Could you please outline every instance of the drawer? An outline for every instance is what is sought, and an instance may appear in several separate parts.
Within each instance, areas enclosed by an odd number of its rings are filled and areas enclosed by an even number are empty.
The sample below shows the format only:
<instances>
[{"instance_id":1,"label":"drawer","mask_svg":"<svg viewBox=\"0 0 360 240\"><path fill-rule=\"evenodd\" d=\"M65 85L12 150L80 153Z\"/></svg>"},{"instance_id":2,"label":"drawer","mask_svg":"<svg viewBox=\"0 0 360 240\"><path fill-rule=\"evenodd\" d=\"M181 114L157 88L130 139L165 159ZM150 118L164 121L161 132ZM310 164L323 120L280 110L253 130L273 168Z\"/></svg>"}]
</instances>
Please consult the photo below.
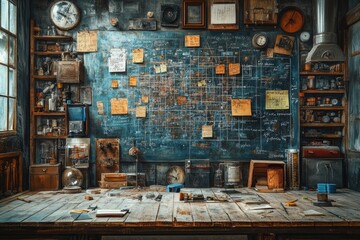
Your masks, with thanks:
<instances>
[{"instance_id":1,"label":"drawer","mask_svg":"<svg viewBox=\"0 0 360 240\"><path fill-rule=\"evenodd\" d=\"M60 168L60 164L53 165L43 164L41 165L34 165L30 166L30 174L59 174Z\"/></svg>"}]
</instances>

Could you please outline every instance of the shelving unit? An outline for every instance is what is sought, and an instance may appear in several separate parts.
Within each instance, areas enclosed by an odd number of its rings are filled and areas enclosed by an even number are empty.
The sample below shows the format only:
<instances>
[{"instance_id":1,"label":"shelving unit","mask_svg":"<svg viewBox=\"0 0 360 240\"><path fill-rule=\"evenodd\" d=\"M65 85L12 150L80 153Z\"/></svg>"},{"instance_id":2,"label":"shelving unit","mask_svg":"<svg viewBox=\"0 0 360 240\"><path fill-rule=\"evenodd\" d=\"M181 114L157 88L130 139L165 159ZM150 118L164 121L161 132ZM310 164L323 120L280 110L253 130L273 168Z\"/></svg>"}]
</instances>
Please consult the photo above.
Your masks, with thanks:
<instances>
[{"instance_id":1,"label":"shelving unit","mask_svg":"<svg viewBox=\"0 0 360 240\"><path fill-rule=\"evenodd\" d=\"M31 19L30 32L30 190L55 190L59 189L61 184L60 177L63 159L65 154L65 143L68 133L67 109L65 101L55 101L56 106L51 109L47 108L48 98L51 93L61 94L61 86L56 83L56 71L53 69L47 69L46 75L44 70L39 71L39 61L46 57L50 58L52 63L60 58L64 51L57 51L53 49L45 49L49 45L58 47L63 43L73 41L72 37L66 36L40 36L41 30ZM43 87L49 87L50 90L45 91Z\"/></svg>"},{"instance_id":2,"label":"shelving unit","mask_svg":"<svg viewBox=\"0 0 360 240\"><path fill-rule=\"evenodd\" d=\"M347 131L347 102L343 72L319 71L310 71L306 72L300 72L301 90L299 95L300 101L300 123L301 143L302 178L301 176L302 185L311 188L316 188L316 184L321 182L336 183L339 188L343 186L342 174L345 155L345 142Z\"/></svg>"}]
</instances>

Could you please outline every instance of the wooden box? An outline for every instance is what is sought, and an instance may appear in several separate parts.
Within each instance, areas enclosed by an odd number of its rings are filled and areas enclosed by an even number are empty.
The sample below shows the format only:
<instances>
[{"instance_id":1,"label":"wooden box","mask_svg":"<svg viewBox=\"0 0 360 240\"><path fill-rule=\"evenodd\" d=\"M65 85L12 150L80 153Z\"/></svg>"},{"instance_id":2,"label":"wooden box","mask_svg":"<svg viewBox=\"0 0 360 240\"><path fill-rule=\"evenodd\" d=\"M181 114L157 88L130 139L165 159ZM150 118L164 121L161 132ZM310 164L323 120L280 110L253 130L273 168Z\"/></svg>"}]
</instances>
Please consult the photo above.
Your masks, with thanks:
<instances>
[{"instance_id":1,"label":"wooden box","mask_svg":"<svg viewBox=\"0 0 360 240\"><path fill-rule=\"evenodd\" d=\"M61 167L60 163L53 165L47 164L43 164L31 165L30 168L30 190L36 191L40 191L59 190L60 188L60 177Z\"/></svg>"},{"instance_id":2,"label":"wooden box","mask_svg":"<svg viewBox=\"0 0 360 240\"><path fill-rule=\"evenodd\" d=\"M127 182L127 174L125 173L102 173L101 176L101 181L114 182Z\"/></svg>"},{"instance_id":3,"label":"wooden box","mask_svg":"<svg viewBox=\"0 0 360 240\"><path fill-rule=\"evenodd\" d=\"M286 165L284 161L268 160L251 160L250 163L249 173L248 180L248 188L250 188L256 185L257 181L263 179L267 179L264 181L268 181L268 170L275 167L277 168L278 167L282 168L283 176L282 175L283 183L283 187L286 186ZM269 189L271 189L267 187L269 186L266 187ZM282 189L284 188L279 188Z\"/></svg>"},{"instance_id":4,"label":"wooden box","mask_svg":"<svg viewBox=\"0 0 360 240\"><path fill-rule=\"evenodd\" d=\"M83 82L84 75L84 71L83 62L81 61L58 61L57 64L57 82L62 83L79 83Z\"/></svg>"},{"instance_id":5,"label":"wooden box","mask_svg":"<svg viewBox=\"0 0 360 240\"><path fill-rule=\"evenodd\" d=\"M340 156L340 148L336 146L304 146L302 149L302 156L308 158L339 158Z\"/></svg>"}]
</instances>

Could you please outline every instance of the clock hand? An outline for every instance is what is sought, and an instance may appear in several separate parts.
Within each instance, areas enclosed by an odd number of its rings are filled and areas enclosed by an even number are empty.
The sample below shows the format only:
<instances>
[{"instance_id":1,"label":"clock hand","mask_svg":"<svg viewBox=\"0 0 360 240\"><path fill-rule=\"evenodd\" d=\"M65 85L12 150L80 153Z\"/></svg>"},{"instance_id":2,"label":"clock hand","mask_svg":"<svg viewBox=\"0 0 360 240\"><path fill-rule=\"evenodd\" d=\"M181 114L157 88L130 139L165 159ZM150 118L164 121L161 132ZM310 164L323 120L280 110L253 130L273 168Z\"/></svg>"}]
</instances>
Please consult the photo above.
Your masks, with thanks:
<instances>
[{"instance_id":1,"label":"clock hand","mask_svg":"<svg viewBox=\"0 0 360 240\"><path fill-rule=\"evenodd\" d=\"M57 11L58 14L64 17L67 17L67 15L61 12Z\"/></svg>"},{"instance_id":2,"label":"clock hand","mask_svg":"<svg viewBox=\"0 0 360 240\"><path fill-rule=\"evenodd\" d=\"M286 24L285 27L289 24L293 24L295 22L293 18L296 12L295 10L294 10L290 18Z\"/></svg>"}]
</instances>

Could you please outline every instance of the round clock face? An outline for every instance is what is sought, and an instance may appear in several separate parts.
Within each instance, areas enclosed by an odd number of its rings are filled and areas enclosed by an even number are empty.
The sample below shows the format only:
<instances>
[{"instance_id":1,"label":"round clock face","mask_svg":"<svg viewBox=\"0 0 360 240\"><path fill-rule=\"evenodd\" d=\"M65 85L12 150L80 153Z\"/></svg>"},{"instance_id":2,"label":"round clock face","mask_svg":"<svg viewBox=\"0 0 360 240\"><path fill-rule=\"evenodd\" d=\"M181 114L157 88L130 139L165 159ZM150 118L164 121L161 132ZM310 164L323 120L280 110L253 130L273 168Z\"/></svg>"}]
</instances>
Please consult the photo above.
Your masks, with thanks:
<instances>
[{"instance_id":1,"label":"round clock face","mask_svg":"<svg viewBox=\"0 0 360 240\"><path fill-rule=\"evenodd\" d=\"M262 48L266 47L267 43L268 43L268 39L267 36L261 33L257 34L255 34L252 39L252 43L253 47L258 48Z\"/></svg>"},{"instance_id":2,"label":"round clock face","mask_svg":"<svg viewBox=\"0 0 360 240\"><path fill-rule=\"evenodd\" d=\"M287 7L282 11L279 22L280 26L280 27L284 32L289 33L295 33L301 30L304 24L305 20L304 14L303 14L302 10L296 7Z\"/></svg>"},{"instance_id":3,"label":"round clock face","mask_svg":"<svg viewBox=\"0 0 360 240\"><path fill-rule=\"evenodd\" d=\"M77 26L77 25L80 21L80 12L77 6L73 3L69 1L57 1L51 6L50 11L50 17L53 24L58 28L62 30L68 30L73 28Z\"/></svg>"},{"instance_id":4,"label":"round clock face","mask_svg":"<svg viewBox=\"0 0 360 240\"><path fill-rule=\"evenodd\" d=\"M167 183L170 184L176 183L183 184L185 181L185 173L182 167L178 166L173 166L169 168L166 174Z\"/></svg>"}]
</instances>

